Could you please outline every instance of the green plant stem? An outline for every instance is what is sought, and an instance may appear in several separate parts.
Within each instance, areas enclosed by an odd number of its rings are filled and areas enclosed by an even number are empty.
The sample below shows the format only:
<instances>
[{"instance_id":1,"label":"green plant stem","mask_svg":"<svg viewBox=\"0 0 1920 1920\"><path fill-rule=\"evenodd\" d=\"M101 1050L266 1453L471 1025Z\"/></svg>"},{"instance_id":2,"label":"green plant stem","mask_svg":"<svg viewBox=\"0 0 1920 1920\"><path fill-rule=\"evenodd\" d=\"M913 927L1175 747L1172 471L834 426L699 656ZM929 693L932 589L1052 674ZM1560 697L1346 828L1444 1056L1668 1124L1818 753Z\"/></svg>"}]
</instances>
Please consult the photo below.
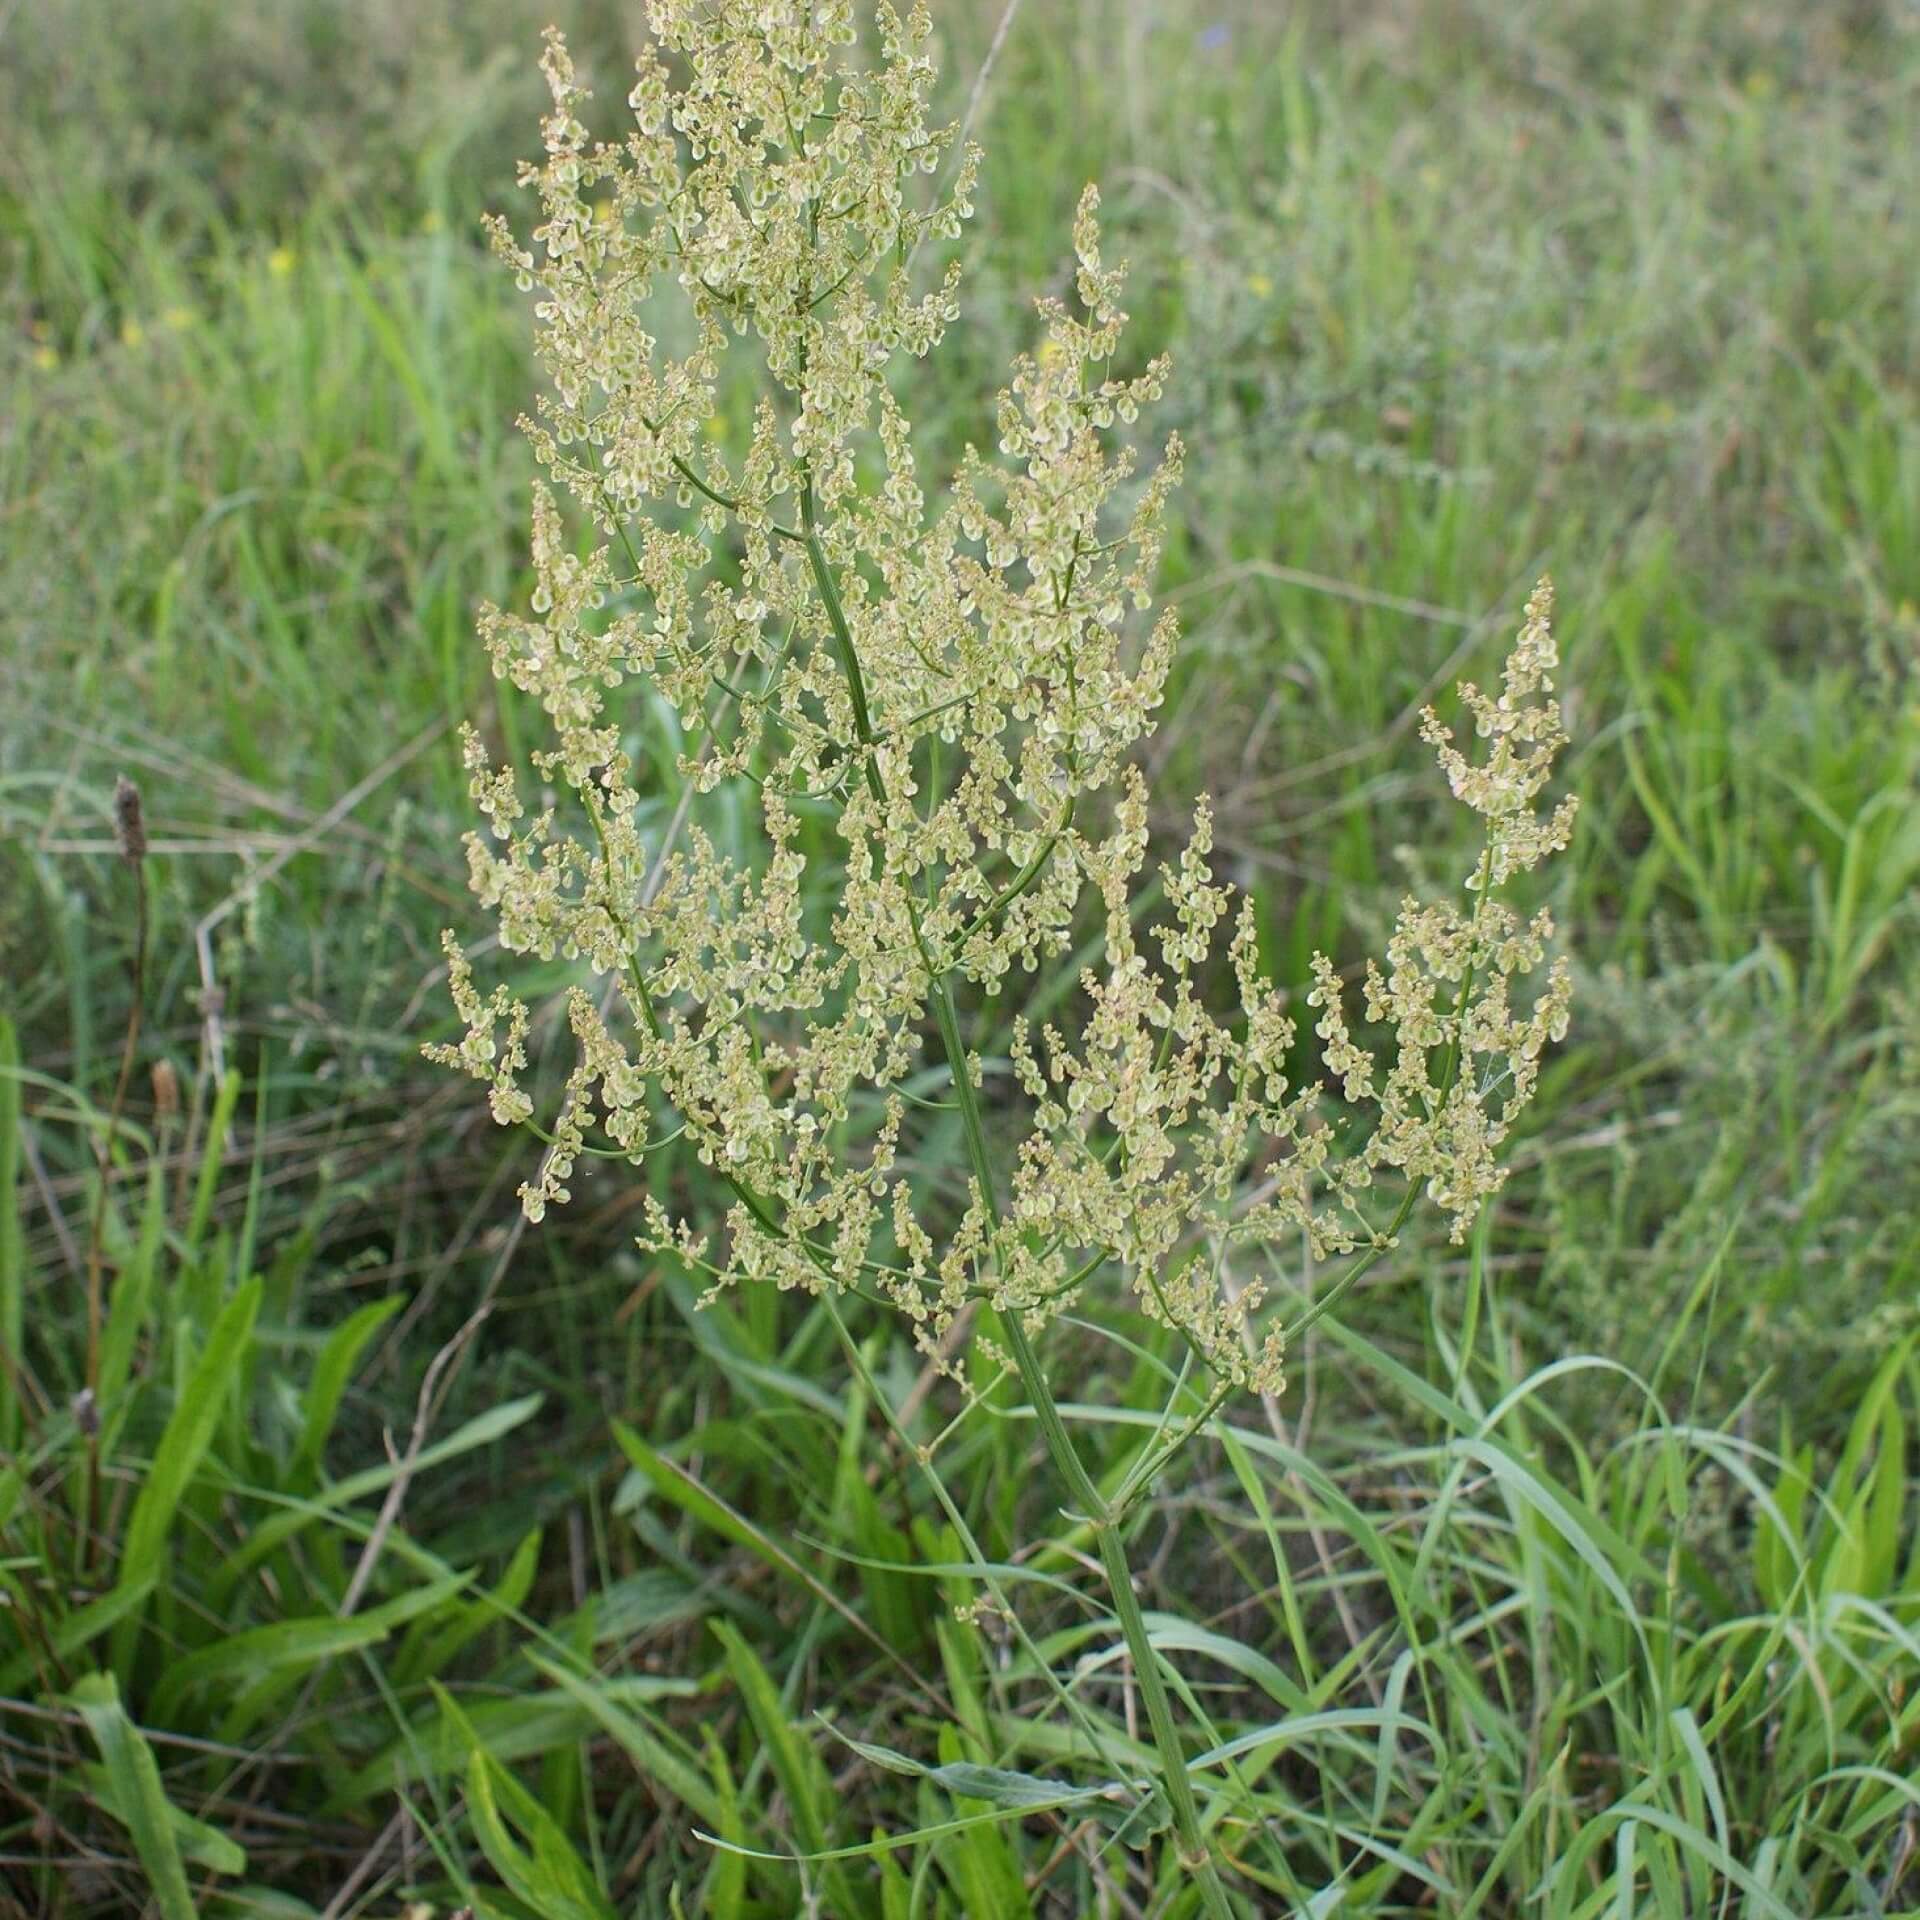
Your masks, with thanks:
<instances>
[{"instance_id":1,"label":"green plant stem","mask_svg":"<svg viewBox=\"0 0 1920 1920\"><path fill-rule=\"evenodd\" d=\"M1014 1308L1001 1312L1008 1344L1055 1467L1098 1539L1105 1579L1144 1702L1170 1805L1181 1865L1194 1876L1212 1920L1233 1920L1233 1909L1204 1835L1172 1707L1133 1584L1118 1515L1104 1498L1072 1445L1038 1356ZM928 975L933 1009L948 1063L981 1202L997 1234L1003 1230L989 1149L946 968L935 967L924 945L909 893L909 910ZM809 560L845 677L869 789L883 806L886 797L874 751L875 741L859 662L832 570L817 528L810 480L801 494Z\"/></svg>"},{"instance_id":2,"label":"green plant stem","mask_svg":"<svg viewBox=\"0 0 1920 1920\"><path fill-rule=\"evenodd\" d=\"M1105 1739L1099 1726L1071 1688L1061 1683L1021 1622L1008 1593L960 1507L940 1475L930 1450L919 1449L849 1331L832 1290L821 1293L819 1302L833 1324L853 1372L908 1458L915 1460L1016 1641L1033 1664L1036 1675L1047 1684L1105 1765L1118 1769L1116 1760L1108 1759Z\"/></svg>"},{"instance_id":3,"label":"green plant stem","mask_svg":"<svg viewBox=\"0 0 1920 1920\"><path fill-rule=\"evenodd\" d=\"M1182 1866L1196 1878L1208 1914L1216 1920L1233 1920L1234 1911L1203 1831L1172 1706L1134 1586L1119 1517L1099 1491L1072 1445L1039 1359L1016 1312L1002 1313L1008 1344L1055 1467L1081 1505L1098 1543L1104 1576L1148 1716L1149 1730L1160 1762Z\"/></svg>"}]
</instances>

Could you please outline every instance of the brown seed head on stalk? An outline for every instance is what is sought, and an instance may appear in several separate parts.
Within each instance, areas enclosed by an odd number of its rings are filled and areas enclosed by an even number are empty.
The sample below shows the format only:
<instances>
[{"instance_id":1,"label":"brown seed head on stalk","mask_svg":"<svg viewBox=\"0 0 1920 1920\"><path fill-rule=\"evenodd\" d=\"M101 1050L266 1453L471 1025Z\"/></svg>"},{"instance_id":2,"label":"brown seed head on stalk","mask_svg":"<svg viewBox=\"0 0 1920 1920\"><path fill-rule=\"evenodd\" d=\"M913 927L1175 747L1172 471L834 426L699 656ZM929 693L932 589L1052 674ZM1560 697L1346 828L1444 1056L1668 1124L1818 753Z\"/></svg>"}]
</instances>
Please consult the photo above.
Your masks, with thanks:
<instances>
[{"instance_id":1,"label":"brown seed head on stalk","mask_svg":"<svg viewBox=\"0 0 1920 1920\"><path fill-rule=\"evenodd\" d=\"M123 774L116 778L113 800L113 811L116 835L121 855L129 864L136 864L145 857L148 847L140 791L137 785Z\"/></svg>"}]
</instances>

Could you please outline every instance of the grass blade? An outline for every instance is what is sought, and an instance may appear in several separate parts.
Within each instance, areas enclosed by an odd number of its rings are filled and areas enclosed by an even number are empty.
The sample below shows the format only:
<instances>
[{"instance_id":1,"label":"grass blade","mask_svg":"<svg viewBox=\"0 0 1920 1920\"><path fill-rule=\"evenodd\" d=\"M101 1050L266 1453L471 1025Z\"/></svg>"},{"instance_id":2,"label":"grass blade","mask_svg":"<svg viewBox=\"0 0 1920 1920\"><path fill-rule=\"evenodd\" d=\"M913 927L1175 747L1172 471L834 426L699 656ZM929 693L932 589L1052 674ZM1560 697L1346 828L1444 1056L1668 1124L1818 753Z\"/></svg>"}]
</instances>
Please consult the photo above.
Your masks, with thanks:
<instances>
[{"instance_id":1,"label":"grass blade","mask_svg":"<svg viewBox=\"0 0 1920 1920\"><path fill-rule=\"evenodd\" d=\"M147 1476L135 1500L123 1542L116 1587L122 1593L159 1580L169 1533L177 1510L204 1457L225 1404L229 1386L247 1354L261 1294L261 1283L255 1278L240 1286L214 1321L207 1342L167 1422ZM115 1633L115 1668L123 1672L135 1622L128 1618Z\"/></svg>"},{"instance_id":2,"label":"grass blade","mask_svg":"<svg viewBox=\"0 0 1920 1920\"><path fill-rule=\"evenodd\" d=\"M110 1673L85 1675L69 1696L100 1750L117 1805L115 1811L126 1824L164 1920L198 1920L175 1833L176 1812L166 1798L157 1765L147 1741L122 1708L117 1684Z\"/></svg>"}]
</instances>

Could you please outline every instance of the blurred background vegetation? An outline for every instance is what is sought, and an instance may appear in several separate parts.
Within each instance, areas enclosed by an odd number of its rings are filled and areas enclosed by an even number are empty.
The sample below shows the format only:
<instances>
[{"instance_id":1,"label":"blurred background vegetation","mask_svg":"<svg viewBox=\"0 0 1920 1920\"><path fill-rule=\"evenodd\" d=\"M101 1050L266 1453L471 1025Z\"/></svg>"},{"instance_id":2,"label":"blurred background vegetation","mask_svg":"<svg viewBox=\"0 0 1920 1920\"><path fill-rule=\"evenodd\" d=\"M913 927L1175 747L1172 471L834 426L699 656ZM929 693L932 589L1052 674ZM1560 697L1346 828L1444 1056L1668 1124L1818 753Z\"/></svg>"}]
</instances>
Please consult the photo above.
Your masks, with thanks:
<instances>
[{"instance_id":1,"label":"blurred background vegetation","mask_svg":"<svg viewBox=\"0 0 1920 1920\"><path fill-rule=\"evenodd\" d=\"M1454 829L1413 719L1457 674L1489 671L1536 573L1557 578L1583 825L1555 899L1579 972L1578 1011L1499 1207L1467 1253L1411 1245L1297 1361L1290 1403L1195 1457L1148 1520L1154 1603L1224 1741L1284 1714L1333 1717L1257 1753L1219 1817L1272 1913L1915 1912L1913 1424L1920 1141L1920 536L1918 10L1889 0L1360 0L1348 5L1028 0L1009 19L974 124L988 151L964 322L912 395L939 457L990 431L992 393L1062 271L1074 199L1096 177L1146 343L1176 355L1162 416L1191 449L1162 583L1190 636L1156 747L1162 796L1211 790L1227 870L1258 891L1268 954L1296 982L1314 946L1358 957ZM530 1162L417 1048L447 1030L437 934L467 910L457 720L525 733L471 639L475 600L524 595L530 316L477 237L537 136L536 30L558 16L611 111L643 22L612 0L43 0L0 10L0 1383L0 1912L395 1911L403 1895L537 1913L1179 1913L1180 1889L1071 1810L814 1870L715 1855L690 1828L777 1853L855 1844L977 1806L863 1760L814 1719L923 1757L1066 1768L1065 1736L1003 1642L950 1616L961 1556L803 1301L742 1299L695 1317L690 1287L631 1251L632 1179L583 1177L567 1217L519 1240L511 1194ZM990 1552L1059 1531L1021 1421L975 1423L942 1459ZM1122 1465L1164 1345L1122 1312L1075 1335L1088 1444ZM138 1070L113 1126L138 919L109 804L116 774L141 783L152 849ZM1017 1590L1062 1659L1093 1632L1057 1543ZM962 111L1003 9L937 5L946 96ZM908 1391L911 1357L881 1322L860 1328L886 1391ZM88 1373L86 1278L109 1276L103 1363ZM1093 1678L1090 1706L1124 1724L1123 1690Z\"/></svg>"}]
</instances>

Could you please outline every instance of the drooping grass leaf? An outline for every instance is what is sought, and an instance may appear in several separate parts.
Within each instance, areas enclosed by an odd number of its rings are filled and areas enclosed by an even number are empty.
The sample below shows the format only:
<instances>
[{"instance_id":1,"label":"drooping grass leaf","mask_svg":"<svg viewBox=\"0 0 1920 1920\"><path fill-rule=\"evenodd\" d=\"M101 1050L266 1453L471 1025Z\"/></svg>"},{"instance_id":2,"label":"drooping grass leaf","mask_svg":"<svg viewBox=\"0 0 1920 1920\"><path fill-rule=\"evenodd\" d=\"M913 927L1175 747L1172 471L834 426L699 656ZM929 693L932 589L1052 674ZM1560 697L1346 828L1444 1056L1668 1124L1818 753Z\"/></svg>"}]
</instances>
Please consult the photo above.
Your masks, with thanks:
<instances>
[{"instance_id":1,"label":"drooping grass leaf","mask_svg":"<svg viewBox=\"0 0 1920 1920\"><path fill-rule=\"evenodd\" d=\"M115 1800L114 1815L125 1824L164 1920L198 1920L185 1871L176 1832L177 1812L167 1800L156 1761L144 1736L125 1713L113 1675L98 1671L81 1678L69 1695L100 1751Z\"/></svg>"},{"instance_id":2,"label":"drooping grass leaf","mask_svg":"<svg viewBox=\"0 0 1920 1920\"><path fill-rule=\"evenodd\" d=\"M131 1511L123 1541L116 1585L122 1593L153 1585L161 1579L168 1537L176 1513L198 1469L226 1404L227 1391L247 1352L262 1289L258 1279L243 1282L216 1318L208 1338L169 1418ZM123 1620L115 1635L115 1668L122 1671L131 1645L132 1620Z\"/></svg>"},{"instance_id":3,"label":"drooping grass leaf","mask_svg":"<svg viewBox=\"0 0 1920 1920\"><path fill-rule=\"evenodd\" d=\"M168 1802L165 1809L183 1860L229 1877L244 1874L248 1865L245 1851L227 1835ZM103 1809L131 1830L133 1826L116 1777L104 1766L91 1764L83 1771L88 1788Z\"/></svg>"},{"instance_id":4,"label":"drooping grass leaf","mask_svg":"<svg viewBox=\"0 0 1920 1920\"><path fill-rule=\"evenodd\" d=\"M470 1574L455 1574L345 1618L322 1616L275 1622L232 1634L173 1664L155 1694L155 1710L164 1718L198 1689L218 1683L230 1687L250 1684L285 1673L299 1673L351 1651L381 1643L396 1626L432 1611L470 1584Z\"/></svg>"},{"instance_id":5,"label":"drooping grass leaf","mask_svg":"<svg viewBox=\"0 0 1920 1920\"><path fill-rule=\"evenodd\" d=\"M668 1736L648 1726L639 1713L619 1703L608 1686L583 1679L559 1663L536 1653L530 1656L532 1664L573 1700L632 1760L651 1789L673 1796L710 1826L723 1828L727 1823L725 1802L696 1766L675 1749Z\"/></svg>"},{"instance_id":6,"label":"drooping grass leaf","mask_svg":"<svg viewBox=\"0 0 1920 1920\"><path fill-rule=\"evenodd\" d=\"M442 1715L467 1747L466 1786L475 1833L488 1862L509 1890L544 1920L618 1920L614 1910L590 1870L546 1809L494 1758L451 1696L436 1683L433 1690ZM510 1828L517 1827L531 1845L522 1846Z\"/></svg>"},{"instance_id":7,"label":"drooping grass leaf","mask_svg":"<svg viewBox=\"0 0 1920 1920\"><path fill-rule=\"evenodd\" d=\"M329 1335L303 1394L304 1422L293 1460L296 1470L317 1472L342 1399L360 1355L370 1338L404 1305L403 1296L395 1294L360 1308Z\"/></svg>"}]
</instances>

